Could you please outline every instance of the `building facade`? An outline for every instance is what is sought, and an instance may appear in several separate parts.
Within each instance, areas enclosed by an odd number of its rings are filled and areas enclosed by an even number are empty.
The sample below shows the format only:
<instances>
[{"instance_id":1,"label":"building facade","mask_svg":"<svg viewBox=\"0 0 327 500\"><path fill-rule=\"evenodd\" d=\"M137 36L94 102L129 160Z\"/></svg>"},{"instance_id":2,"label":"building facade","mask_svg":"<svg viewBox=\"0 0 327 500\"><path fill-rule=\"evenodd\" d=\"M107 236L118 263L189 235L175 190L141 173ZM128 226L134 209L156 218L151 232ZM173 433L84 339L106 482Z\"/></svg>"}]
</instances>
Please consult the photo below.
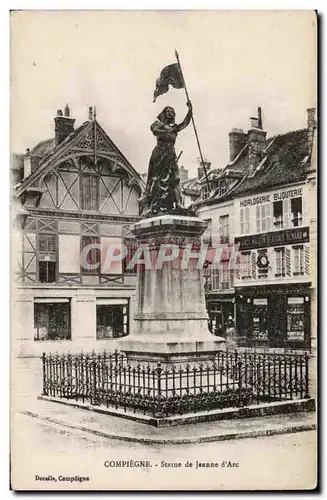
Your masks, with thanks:
<instances>
[{"instance_id":1,"label":"building facade","mask_svg":"<svg viewBox=\"0 0 327 500\"><path fill-rule=\"evenodd\" d=\"M217 334L221 333L221 328L215 328L217 324L233 319L236 338L239 344L271 347L310 348L316 325L312 324L312 304L316 286L312 279L314 272L310 264L316 260L315 225L316 190L313 177L316 170L315 139L315 116L313 108L308 111L306 128L267 139L262 126L261 111L259 107L258 118L251 118L251 127L247 134L235 128L230 135L230 161L221 174L221 182L226 176L230 182L227 191L218 190L207 199L195 204L199 216L207 220L215 238L238 249L236 265L223 259L217 264L210 262L205 272L207 287L206 298L210 319ZM230 174L231 168L236 174L232 183ZM222 329L222 335L226 334L226 327ZM225 240L227 226L229 233Z\"/></svg>"},{"instance_id":2,"label":"building facade","mask_svg":"<svg viewBox=\"0 0 327 500\"><path fill-rule=\"evenodd\" d=\"M306 348L310 346L311 277L310 270L310 238L306 186L304 182L287 186L279 190L267 190L255 195L235 199L236 224L235 229L235 243L239 245L239 260L236 269L234 282L236 313L236 328L239 339L242 343L275 347L281 346Z\"/></svg>"},{"instance_id":3,"label":"building facade","mask_svg":"<svg viewBox=\"0 0 327 500\"><path fill-rule=\"evenodd\" d=\"M59 110L54 120L54 138L43 141L23 155L15 155L12 162L12 179L14 183L14 216L12 232L12 273L13 277L12 324L14 351L17 356L37 356L44 352L70 352L94 349L113 349L116 339L129 334L132 322L136 282L136 276L133 270L126 269L126 262L109 257L119 254L121 245L125 244L128 249L127 262L135 247L134 238L127 227L139 219L138 200L145 183L129 162L100 126L91 107L88 120L75 130L68 105L63 112Z\"/></svg>"}]
</instances>

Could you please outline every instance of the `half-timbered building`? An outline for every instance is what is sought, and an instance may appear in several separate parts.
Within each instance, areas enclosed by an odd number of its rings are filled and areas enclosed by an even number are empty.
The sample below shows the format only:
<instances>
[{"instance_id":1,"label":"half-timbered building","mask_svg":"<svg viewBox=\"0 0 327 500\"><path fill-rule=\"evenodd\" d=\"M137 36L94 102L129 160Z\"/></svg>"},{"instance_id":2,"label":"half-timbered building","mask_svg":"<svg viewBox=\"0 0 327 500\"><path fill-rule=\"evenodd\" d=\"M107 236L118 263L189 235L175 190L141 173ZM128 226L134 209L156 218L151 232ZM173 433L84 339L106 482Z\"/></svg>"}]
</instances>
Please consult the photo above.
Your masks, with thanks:
<instances>
[{"instance_id":1,"label":"half-timbered building","mask_svg":"<svg viewBox=\"0 0 327 500\"><path fill-rule=\"evenodd\" d=\"M14 184L14 216L12 236L12 272L14 284L13 291L12 330L19 356L33 356L49 350L59 352L108 348L112 349L116 339L129 334L132 320L136 280L135 271L126 269L126 260L113 262L107 258L106 250L125 243L130 253L135 246L128 226L139 219L138 201L144 184L142 179L97 121L95 113L90 107L88 120L76 129L67 104L63 113L60 109L54 120L54 138L41 142L23 155L14 155L12 159L12 180Z\"/></svg>"}]
</instances>

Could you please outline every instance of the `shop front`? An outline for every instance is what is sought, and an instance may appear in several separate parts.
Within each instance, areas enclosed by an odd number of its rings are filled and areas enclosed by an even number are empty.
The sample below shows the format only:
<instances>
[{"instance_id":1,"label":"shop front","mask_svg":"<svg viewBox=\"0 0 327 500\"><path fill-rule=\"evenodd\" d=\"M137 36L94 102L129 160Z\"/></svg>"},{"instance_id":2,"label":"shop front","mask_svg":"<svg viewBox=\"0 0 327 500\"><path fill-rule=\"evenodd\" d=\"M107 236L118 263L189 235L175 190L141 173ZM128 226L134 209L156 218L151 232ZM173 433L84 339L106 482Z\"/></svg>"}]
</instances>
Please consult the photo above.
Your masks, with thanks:
<instances>
[{"instance_id":1,"label":"shop front","mask_svg":"<svg viewBox=\"0 0 327 500\"><path fill-rule=\"evenodd\" d=\"M310 337L311 295L309 284L297 285L272 285L235 288L236 318L236 325L237 335L241 344L252 346L283 347L306 349L310 348Z\"/></svg>"},{"instance_id":2,"label":"shop front","mask_svg":"<svg viewBox=\"0 0 327 500\"><path fill-rule=\"evenodd\" d=\"M212 297L208 296L206 297L208 316L209 314L209 329L213 334L218 336L227 337L227 330L231 323L235 324L234 323L234 317L235 303L234 294L227 296L225 295L221 296L216 294Z\"/></svg>"}]
</instances>

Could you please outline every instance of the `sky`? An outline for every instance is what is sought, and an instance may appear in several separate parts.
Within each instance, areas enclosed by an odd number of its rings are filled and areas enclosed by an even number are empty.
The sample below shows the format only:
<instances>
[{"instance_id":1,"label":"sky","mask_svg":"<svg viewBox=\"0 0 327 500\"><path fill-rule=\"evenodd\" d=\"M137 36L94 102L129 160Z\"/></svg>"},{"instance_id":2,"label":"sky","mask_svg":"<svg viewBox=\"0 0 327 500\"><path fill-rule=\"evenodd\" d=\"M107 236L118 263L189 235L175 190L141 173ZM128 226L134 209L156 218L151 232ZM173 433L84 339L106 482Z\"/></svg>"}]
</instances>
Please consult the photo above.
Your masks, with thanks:
<instances>
[{"instance_id":1,"label":"sky","mask_svg":"<svg viewBox=\"0 0 327 500\"><path fill-rule=\"evenodd\" d=\"M54 136L54 119L57 109L63 109L68 102L77 126L87 120L89 106L97 106L97 120L139 173L147 172L149 158L156 141L149 128L163 107L170 105L176 109L177 122L182 121L187 111L184 89L172 89L152 103L156 80L164 66L175 62L174 48L178 50L190 98L193 104L194 116L204 157L216 168L224 166L229 160L228 134L233 127L246 129L250 127L249 117L255 116L258 105L262 107L264 128L269 136L306 127L306 109L316 105L316 20L313 11L218 11L19 11L11 14L11 152L24 153L27 147L31 149L40 141ZM196 175L199 153L191 124L177 138L176 153L183 151L180 163L188 169L190 178Z\"/></svg>"}]
</instances>

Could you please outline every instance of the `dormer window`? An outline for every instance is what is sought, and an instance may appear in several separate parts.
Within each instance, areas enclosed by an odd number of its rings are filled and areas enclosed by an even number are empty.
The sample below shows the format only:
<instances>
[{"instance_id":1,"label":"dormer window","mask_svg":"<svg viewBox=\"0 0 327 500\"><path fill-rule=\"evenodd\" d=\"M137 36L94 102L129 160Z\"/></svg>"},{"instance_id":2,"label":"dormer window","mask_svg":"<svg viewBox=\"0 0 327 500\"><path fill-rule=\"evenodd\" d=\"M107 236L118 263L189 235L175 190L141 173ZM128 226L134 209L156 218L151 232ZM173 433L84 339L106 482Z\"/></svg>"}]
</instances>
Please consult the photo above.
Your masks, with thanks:
<instances>
[{"instance_id":1,"label":"dormer window","mask_svg":"<svg viewBox=\"0 0 327 500\"><path fill-rule=\"evenodd\" d=\"M227 190L227 186L226 179L222 180L221 180L219 185L220 189L220 196L224 195L225 194Z\"/></svg>"},{"instance_id":2,"label":"dormer window","mask_svg":"<svg viewBox=\"0 0 327 500\"><path fill-rule=\"evenodd\" d=\"M202 199L204 200L208 198L209 198L211 190L209 186L207 185L209 184L205 184L202 188L201 193Z\"/></svg>"}]
</instances>

